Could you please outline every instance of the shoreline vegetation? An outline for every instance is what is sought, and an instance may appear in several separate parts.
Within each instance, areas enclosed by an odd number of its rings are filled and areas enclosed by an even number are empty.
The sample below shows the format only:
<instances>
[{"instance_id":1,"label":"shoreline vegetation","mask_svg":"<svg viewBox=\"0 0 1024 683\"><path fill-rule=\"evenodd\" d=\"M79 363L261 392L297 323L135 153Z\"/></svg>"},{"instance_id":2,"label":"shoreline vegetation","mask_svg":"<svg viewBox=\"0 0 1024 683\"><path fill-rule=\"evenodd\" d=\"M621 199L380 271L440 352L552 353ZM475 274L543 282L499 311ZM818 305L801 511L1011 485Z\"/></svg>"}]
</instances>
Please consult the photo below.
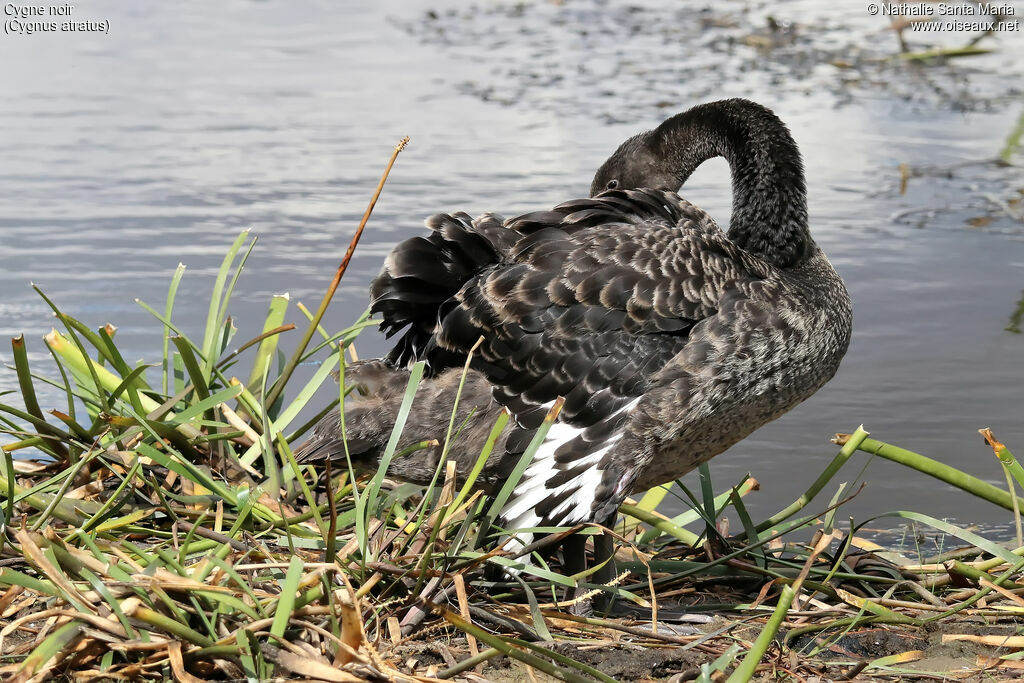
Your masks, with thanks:
<instances>
[{"instance_id":1,"label":"shoreline vegetation","mask_svg":"<svg viewBox=\"0 0 1024 683\"><path fill-rule=\"evenodd\" d=\"M323 681L540 680L850 680L856 677L919 679L1020 676L1024 644L1015 627L1024 613L1024 541L1020 520L1024 470L989 430L981 430L1005 474L1004 489L936 461L871 437L863 428L835 436L838 453L799 499L765 520L752 520L743 499L759 487L752 477L718 489L704 467L696 491L680 483L656 488L623 506L616 527L618 577L608 585L590 584L589 571L567 577L541 554L529 565L494 547L490 524L519 477L515 474L492 501L472 489L474 474L461 484L443 461L427 489L385 478L424 368L414 370L388 448L377 471L359 479L348 463L327 474L329 494L317 487L322 472L296 463L291 450L316 421L345 401L344 361L361 329L376 323L365 314L347 329L330 335L320 323L405 139L398 145L331 285L315 313L284 295L272 297L261 335L236 346L228 305L256 237L245 231L231 245L214 283L203 339L187 337L172 319L184 265L175 270L163 310L148 306L163 339L160 362L130 366L117 348L115 326L92 327L64 312L40 290L63 329L45 336L57 373L45 376L30 366L24 337L11 340L18 395L0 395L0 431L7 436L0 463L0 673L6 681L123 679L164 680L303 678ZM857 452L903 464L939 493L951 485L1007 510L1017 537L1007 544L917 512L897 510L854 523L842 508L856 493L835 477ZM956 538L953 551L900 556L864 538L866 526L881 518L897 519ZM648 619L579 616L565 596L578 586L651 612ZM336 369L342 377L337 398L304 423L299 416ZM61 407L43 411L36 389L45 386L65 398ZM321 365L303 386L291 381L297 365L316 359ZM522 555L592 524L570 529L541 529L550 536L518 553ZM691 509L670 519L656 509L670 495ZM279 347L280 336L299 327L301 338L290 356ZM509 418L501 416L477 464L482 465ZM447 434L435 435L449 449L461 431L453 418ZM486 568L519 567L521 573L496 580ZM298 326L284 321L297 310L306 320ZM730 532L727 516L742 527Z\"/></svg>"}]
</instances>

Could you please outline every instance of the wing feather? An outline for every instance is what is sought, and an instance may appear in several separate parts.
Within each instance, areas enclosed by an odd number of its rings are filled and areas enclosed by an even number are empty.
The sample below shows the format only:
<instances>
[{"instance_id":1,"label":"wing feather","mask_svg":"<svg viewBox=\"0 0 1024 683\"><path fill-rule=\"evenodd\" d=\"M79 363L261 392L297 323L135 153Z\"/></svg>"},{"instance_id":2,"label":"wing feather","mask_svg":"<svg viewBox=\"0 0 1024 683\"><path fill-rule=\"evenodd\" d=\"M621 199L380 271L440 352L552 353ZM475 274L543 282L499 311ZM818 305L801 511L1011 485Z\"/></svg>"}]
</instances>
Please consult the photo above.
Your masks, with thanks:
<instances>
[{"instance_id":1,"label":"wing feather","mask_svg":"<svg viewBox=\"0 0 1024 683\"><path fill-rule=\"evenodd\" d=\"M417 355L439 364L466 352L483 336L474 364L494 386L494 399L510 410L525 436L538 426L555 397L566 398L560 418L502 514L509 527L572 523L614 510L632 482L630 472L610 458L636 406L659 371L686 346L692 326L717 312L721 297L740 281L759 277L744 266L743 256L707 214L669 192L645 189L608 192L598 197L567 202L547 211L528 213L505 222L502 234L494 231L493 220L480 225L464 215L441 215L427 221L434 234L420 242L410 241L401 258L391 258L382 278L417 276L416 264L435 249L437 262L422 265L423 293L377 298L373 306L385 314L384 328L393 332L414 317L404 309L405 318L388 319L395 298L407 301L429 299L447 272L462 277L448 297L429 311L418 310ZM392 292L396 286L376 287L375 291Z\"/></svg>"}]
</instances>

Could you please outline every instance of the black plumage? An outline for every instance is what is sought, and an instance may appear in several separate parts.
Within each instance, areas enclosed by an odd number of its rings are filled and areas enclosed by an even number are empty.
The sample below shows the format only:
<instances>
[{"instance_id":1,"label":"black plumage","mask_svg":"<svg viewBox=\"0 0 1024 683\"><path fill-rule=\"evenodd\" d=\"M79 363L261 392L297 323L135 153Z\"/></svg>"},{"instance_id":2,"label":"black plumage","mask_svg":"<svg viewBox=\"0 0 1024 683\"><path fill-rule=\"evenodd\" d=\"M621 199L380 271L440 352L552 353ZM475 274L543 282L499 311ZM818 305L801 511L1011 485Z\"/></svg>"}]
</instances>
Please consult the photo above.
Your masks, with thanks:
<instances>
[{"instance_id":1,"label":"black plumage","mask_svg":"<svg viewBox=\"0 0 1024 683\"><path fill-rule=\"evenodd\" d=\"M852 318L849 298L841 280L809 234L802 162L789 131L770 110L746 100L728 100L695 107L624 143L596 172L590 196L505 221L496 215L439 214L426 221L432 233L397 244L371 288L372 311L383 315L382 331L399 339L385 361L349 371L400 375L411 362L426 360L432 377L425 383L435 400L419 403L405 431L407 443L443 436L452 404L434 389L451 385L469 350L481 337L463 399L472 409L466 432L450 452L461 475L469 470L498 411L508 409L515 421L486 464L485 489L509 471L556 397L566 399L560 416L502 514L509 529L594 520L606 522L627 494L677 478L811 395L834 374L850 340ZM714 156L726 157L733 177L733 216L726 234L710 216L675 193L702 161ZM361 446L355 457L372 463L390 434L389 412L381 408L396 394L364 405L357 399L345 408L350 438ZM339 455L336 415L316 426L313 439L297 451L302 462ZM393 462L390 475L423 482L426 466Z\"/></svg>"}]
</instances>

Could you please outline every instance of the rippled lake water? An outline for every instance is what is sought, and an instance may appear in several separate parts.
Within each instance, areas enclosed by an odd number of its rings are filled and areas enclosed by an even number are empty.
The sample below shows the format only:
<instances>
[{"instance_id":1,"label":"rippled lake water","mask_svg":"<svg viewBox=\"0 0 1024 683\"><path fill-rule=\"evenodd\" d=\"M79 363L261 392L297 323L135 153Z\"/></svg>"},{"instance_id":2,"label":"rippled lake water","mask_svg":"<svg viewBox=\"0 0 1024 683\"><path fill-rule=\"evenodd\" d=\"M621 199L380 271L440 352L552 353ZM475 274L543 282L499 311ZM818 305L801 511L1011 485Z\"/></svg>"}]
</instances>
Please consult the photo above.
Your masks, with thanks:
<instances>
[{"instance_id":1,"label":"rippled lake water","mask_svg":"<svg viewBox=\"0 0 1024 683\"><path fill-rule=\"evenodd\" d=\"M769 3L727 1L678 9L653 2L614 3L598 0L462 4L390 0L380 3L198 2L76 5L76 19L109 20L109 33L0 35L0 335L25 334L36 365L49 358L40 339L53 322L46 306L28 285L35 281L65 310L93 325L113 321L128 360L159 358L160 329L134 298L161 306L175 265L188 264L174 317L187 332L202 329L211 283L224 252L239 231L251 228L260 238L231 306L243 340L258 333L270 295L284 291L314 307L330 280L395 142L410 135L327 319L328 328L342 328L365 308L366 288L392 243L421 231L423 217L436 211L534 211L587 193L592 173L621 140L695 103L730 95L752 98L774 108L790 127L806 158L813 233L846 280L855 302L855 339L838 376L812 399L713 461L719 488L751 471L764 485L750 500L755 514L769 513L798 496L836 451L827 438L863 423L875 437L930 455L999 484L1003 475L976 430L983 425L1024 455L1024 336L1006 330L1024 295L1024 178L1019 151L1010 167L993 163L1021 113L1024 45L1020 32L996 34L979 43L993 53L924 67L894 59L897 37L858 3L824 9L809 1ZM1006 520L1002 512L888 463L859 458L843 477L868 484L848 509L860 518L896 507L983 523ZM727 166L719 160L700 169L681 193L727 223L730 203ZM964 34L906 35L913 45L964 43ZM357 344L363 357L384 352L384 340L370 332ZM13 373L3 371L0 391L17 387ZM4 342L0 360L11 362Z\"/></svg>"}]
</instances>

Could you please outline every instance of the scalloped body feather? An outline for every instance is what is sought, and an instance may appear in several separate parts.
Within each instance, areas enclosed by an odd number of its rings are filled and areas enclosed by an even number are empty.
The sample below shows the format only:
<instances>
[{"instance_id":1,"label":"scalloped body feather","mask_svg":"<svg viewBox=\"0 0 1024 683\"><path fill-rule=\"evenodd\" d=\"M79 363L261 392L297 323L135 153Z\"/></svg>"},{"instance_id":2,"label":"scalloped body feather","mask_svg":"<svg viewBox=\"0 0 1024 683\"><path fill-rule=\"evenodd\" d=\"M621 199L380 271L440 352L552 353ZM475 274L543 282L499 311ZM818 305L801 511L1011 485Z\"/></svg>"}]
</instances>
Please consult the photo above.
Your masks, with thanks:
<instances>
[{"instance_id":1,"label":"scalloped body feather","mask_svg":"<svg viewBox=\"0 0 1024 683\"><path fill-rule=\"evenodd\" d=\"M847 348L852 330L852 309L843 282L809 235L802 163L787 128L768 109L744 100L729 100L693 108L624 143L596 174L591 197L504 221L497 215L438 214L426 222L432 233L397 244L371 288L372 310L383 314L382 330L399 338L388 358L373 368L398 375L412 362L425 359L438 386L447 382L482 335L462 400L475 407L452 454L460 475L468 471L497 412L507 408L515 420L485 466L485 482L497 482L510 471L556 397L566 398L561 413L502 513L507 529L609 520L625 496L681 476L810 396L834 375ZM728 159L733 175L733 221L727 234L705 212L675 194L698 164L715 155ZM391 432L373 416L386 414L378 400L347 405L347 422L369 460ZM438 436L435 425L446 422L452 406L433 391L434 400L420 403L406 430L412 442ZM337 426L324 422L298 454L304 461L336 456ZM420 482L422 470L393 461L390 475Z\"/></svg>"}]
</instances>

